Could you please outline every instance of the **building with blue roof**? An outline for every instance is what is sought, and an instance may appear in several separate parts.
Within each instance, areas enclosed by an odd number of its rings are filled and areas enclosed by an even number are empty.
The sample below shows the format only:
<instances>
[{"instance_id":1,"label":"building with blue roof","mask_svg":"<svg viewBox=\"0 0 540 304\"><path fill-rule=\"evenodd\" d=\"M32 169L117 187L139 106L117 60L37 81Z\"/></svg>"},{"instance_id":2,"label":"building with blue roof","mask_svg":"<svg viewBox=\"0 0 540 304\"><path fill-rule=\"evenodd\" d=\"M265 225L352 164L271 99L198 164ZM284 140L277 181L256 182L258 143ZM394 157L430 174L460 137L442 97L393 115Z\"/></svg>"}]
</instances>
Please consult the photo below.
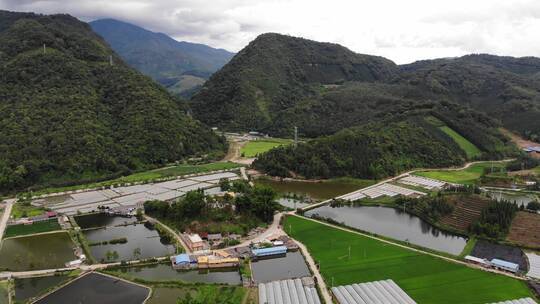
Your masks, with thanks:
<instances>
[{"instance_id":1,"label":"building with blue roof","mask_svg":"<svg viewBox=\"0 0 540 304\"><path fill-rule=\"evenodd\" d=\"M285 246L276 246L274 247L263 248L257 249L252 249L252 252L255 257L260 257L276 255L281 255L286 253L287 251L287 247Z\"/></svg>"},{"instance_id":2,"label":"building with blue roof","mask_svg":"<svg viewBox=\"0 0 540 304\"><path fill-rule=\"evenodd\" d=\"M194 260L193 262L188 254L180 254L175 256L171 257L171 260L173 268L178 269L183 269L190 268L194 262Z\"/></svg>"},{"instance_id":3,"label":"building with blue roof","mask_svg":"<svg viewBox=\"0 0 540 304\"><path fill-rule=\"evenodd\" d=\"M504 270L515 273L519 271L519 265L514 263L498 259L492 259L491 262L492 266L499 269Z\"/></svg>"}]
</instances>

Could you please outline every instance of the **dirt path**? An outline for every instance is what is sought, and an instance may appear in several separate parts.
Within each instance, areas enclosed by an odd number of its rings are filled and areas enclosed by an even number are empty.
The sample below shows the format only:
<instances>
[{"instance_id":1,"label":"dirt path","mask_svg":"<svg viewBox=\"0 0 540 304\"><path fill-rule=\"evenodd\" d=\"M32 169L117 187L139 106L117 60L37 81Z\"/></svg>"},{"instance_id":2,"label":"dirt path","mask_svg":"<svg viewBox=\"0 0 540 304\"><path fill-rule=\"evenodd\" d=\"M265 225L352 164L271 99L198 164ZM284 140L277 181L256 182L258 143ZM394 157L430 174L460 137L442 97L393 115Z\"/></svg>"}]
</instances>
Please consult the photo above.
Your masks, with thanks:
<instances>
[{"instance_id":1,"label":"dirt path","mask_svg":"<svg viewBox=\"0 0 540 304\"><path fill-rule=\"evenodd\" d=\"M233 162L238 161L241 157L240 149L248 142L233 141L229 141L229 148L227 153L223 160L224 161L229 161Z\"/></svg>"},{"instance_id":2,"label":"dirt path","mask_svg":"<svg viewBox=\"0 0 540 304\"><path fill-rule=\"evenodd\" d=\"M518 147L522 149L525 148L532 146L540 146L540 143L537 143L526 139L506 129L502 128L499 130L505 135L511 139ZM536 158L540 158L540 153L530 153L531 156Z\"/></svg>"},{"instance_id":3,"label":"dirt path","mask_svg":"<svg viewBox=\"0 0 540 304\"><path fill-rule=\"evenodd\" d=\"M267 230L260 234L259 234L252 238L245 240L239 244L237 245L225 248L226 249L234 248L243 247L249 246L252 243L262 242L263 241L269 237L275 235L275 236L282 235L286 235L286 234L280 226L280 222L283 215L283 213L276 213L274 216L272 224L269 226Z\"/></svg>"},{"instance_id":4,"label":"dirt path","mask_svg":"<svg viewBox=\"0 0 540 304\"><path fill-rule=\"evenodd\" d=\"M145 214L144 217L151 222L155 222L159 224L163 227L170 233L173 235L178 242L184 249L186 253L190 254L192 252L191 251L187 245L184 242L177 232L173 229L156 219Z\"/></svg>"},{"instance_id":5,"label":"dirt path","mask_svg":"<svg viewBox=\"0 0 540 304\"><path fill-rule=\"evenodd\" d=\"M6 204L2 217L0 221L0 243L2 239L6 228L7 227L7 223L9 219L10 214L15 200L6 200ZM1 247L1 243L0 245Z\"/></svg>"}]
</instances>

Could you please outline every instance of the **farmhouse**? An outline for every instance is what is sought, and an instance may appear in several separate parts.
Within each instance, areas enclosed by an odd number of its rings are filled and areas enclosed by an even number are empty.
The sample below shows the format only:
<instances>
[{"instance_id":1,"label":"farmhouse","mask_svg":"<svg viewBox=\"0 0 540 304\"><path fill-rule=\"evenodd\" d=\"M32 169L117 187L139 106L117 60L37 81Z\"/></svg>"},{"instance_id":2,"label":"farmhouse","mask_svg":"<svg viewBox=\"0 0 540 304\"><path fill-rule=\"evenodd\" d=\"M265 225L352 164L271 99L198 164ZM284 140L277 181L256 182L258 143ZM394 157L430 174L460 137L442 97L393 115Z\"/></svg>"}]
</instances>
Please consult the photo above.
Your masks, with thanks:
<instances>
[{"instance_id":1,"label":"farmhouse","mask_svg":"<svg viewBox=\"0 0 540 304\"><path fill-rule=\"evenodd\" d=\"M187 243L186 245L191 249L189 250L195 251L204 250L205 245L203 241L199 235L197 234L192 234L187 236Z\"/></svg>"}]
</instances>

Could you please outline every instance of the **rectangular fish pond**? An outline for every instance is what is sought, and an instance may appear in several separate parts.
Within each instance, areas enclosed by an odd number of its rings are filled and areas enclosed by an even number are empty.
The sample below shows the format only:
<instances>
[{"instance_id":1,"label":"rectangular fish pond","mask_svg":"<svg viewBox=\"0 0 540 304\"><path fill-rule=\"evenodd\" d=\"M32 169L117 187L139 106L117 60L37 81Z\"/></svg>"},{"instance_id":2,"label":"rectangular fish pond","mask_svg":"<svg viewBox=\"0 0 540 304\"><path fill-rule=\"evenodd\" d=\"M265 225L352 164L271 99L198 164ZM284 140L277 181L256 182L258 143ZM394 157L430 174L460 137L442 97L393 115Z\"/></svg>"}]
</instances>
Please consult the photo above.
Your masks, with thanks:
<instances>
[{"instance_id":1,"label":"rectangular fish pond","mask_svg":"<svg viewBox=\"0 0 540 304\"><path fill-rule=\"evenodd\" d=\"M112 269L113 273L118 273L130 279L141 279L154 282L179 280L179 281L195 283L213 283L235 285L241 284L241 277L238 269L209 269L189 270L181 271L173 269L169 263L165 264L158 264L130 267L123 267Z\"/></svg>"},{"instance_id":2,"label":"rectangular fish pond","mask_svg":"<svg viewBox=\"0 0 540 304\"><path fill-rule=\"evenodd\" d=\"M5 269L13 271L20 271L44 269L63 268L66 262L76 259L73 250L75 246L67 232L50 233L19 237L9 238L2 241L0 252L0 269Z\"/></svg>"},{"instance_id":3,"label":"rectangular fish pond","mask_svg":"<svg viewBox=\"0 0 540 304\"><path fill-rule=\"evenodd\" d=\"M299 252L288 252L284 255L265 258L252 262L252 272L253 278L256 283L264 283L277 280L305 277L306 276L312 276L302 254Z\"/></svg>"},{"instance_id":4,"label":"rectangular fish pond","mask_svg":"<svg viewBox=\"0 0 540 304\"><path fill-rule=\"evenodd\" d=\"M90 246L90 252L95 260L105 262L111 262L125 260L133 260L172 255L176 253L175 246L167 243L167 239L161 238L157 230L153 229L148 223L141 223L124 226L110 227L86 230L82 231Z\"/></svg>"},{"instance_id":5,"label":"rectangular fish pond","mask_svg":"<svg viewBox=\"0 0 540 304\"><path fill-rule=\"evenodd\" d=\"M119 303L126 304L141 304L146 300L151 290L147 287L139 285L116 278L98 273L92 272L77 279L65 286L51 293L45 297L34 303L43 304L74 303L95 304L115 304Z\"/></svg>"},{"instance_id":6,"label":"rectangular fish pond","mask_svg":"<svg viewBox=\"0 0 540 304\"><path fill-rule=\"evenodd\" d=\"M345 224L347 226L390 238L435 250L448 253L455 255L459 255L463 250L468 240L463 237L444 232L419 218L415 216L394 208L365 206L353 206L333 207L325 205L315 209L309 210L305 215L310 217L315 215L325 218L329 218L337 222Z\"/></svg>"},{"instance_id":7,"label":"rectangular fish pond","mask_svg":"<svg viewBox=\"0 0 540 304\"><path fill-rule=\"evenodd\" d=\"M54 275L50 276L28 278L15 279L14 283L15 289L15 300L22 303L32 298L39 296L43 294L48 290L56 286L68 281L70 277L67 275Z\"/></svg>"},{"instance_id":8,"label":"rectangular fish pond","mask_svg":"<svg viewBox=\"0 0 540 304\"><path fill-rule=\"evenodd\" d=\"M95 214L84 215L73 217L81 229L97 228L102 227L107 227L125 225L133 223L137 221L136 217L125 217L115 216L104 213L93 213Z\"/></svg>"}]
</instances>

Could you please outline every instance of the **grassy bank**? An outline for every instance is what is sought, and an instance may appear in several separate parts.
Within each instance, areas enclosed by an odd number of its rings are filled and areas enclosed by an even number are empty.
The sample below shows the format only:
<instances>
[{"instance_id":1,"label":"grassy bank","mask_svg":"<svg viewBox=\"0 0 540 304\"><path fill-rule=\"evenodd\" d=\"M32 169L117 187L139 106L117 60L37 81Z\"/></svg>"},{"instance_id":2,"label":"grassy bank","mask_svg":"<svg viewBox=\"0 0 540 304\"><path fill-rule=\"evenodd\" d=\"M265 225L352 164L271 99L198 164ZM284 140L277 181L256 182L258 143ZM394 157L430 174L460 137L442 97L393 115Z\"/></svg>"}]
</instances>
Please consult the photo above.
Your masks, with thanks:
<instances>
[{"instance_id":1,"label":"grassy bank","mask_svg":"<svg viewBox=\"0 0 540 304\"><path fill-rule=\"evenodd\" d=\"M480 156L482 152L475 145L452 129L447 126L443 126L438 128L440 129L440 130L449 136L457 143L460 148L464 150L466 154L468 159L473 159Z\"/></svg>"},{"instance_id":2,"label":"grassy bank","mask_svg":"<svg viewBox=\"0 0 540 304\"><path fill-rule=\"evenodd\" d=\"M141 182L146 182L162 178L183 175L230 169L239 168L241 165L229 162L217 162L213 163L196 165L180 165L157 169L136 173L115 179L101 182L84 184L62 187L52 187L33 192L33 195L37 195L53 193L91 188L104 187L126 183Z\"/></svg>"},{"instance_id":3,"label":"grassy bank","mask_svg":"<svg viewBox=\"0 0 540 304\"><path fill-rule=\"evenodd\" d=\"M28 225L21 224L17 225L8 226L5 231L5 237L12 237L17 236L28 235L38 233L48 232L62 229L58 223L57 219L52 219L46 221L38 222Z\"/></svg>"},{"instance_id":4,"label":"grassy bank","mask_svg":"<svg viewBox=\"0 0 540 304\"><path fill-rule=\"evenodd\" d=\"M43 208L33 206L28 203L14 203L11 212L11 216L16 219L18 219L24 217L31 217L40 215L45 213L47 211Z\"/></svg>"},{"instance_id":5,"label":"grassy bank","mask_svg":"<svg viewBox=\"0 0 540 304\"><path fill-rule=\"evenodd\" d=\"M334 281L334 285L341 285L387 279L392 279L414 299L419 303L430 303L437 304L456 303L467 304L486 303L532 296L525 283L508 277L477 270L441 259L388 244L366 237L334 228L302 218L291 216L285 219L284 226L292 228L291 236L305 244L316 261L320 263L320 270L327 283ZM349 247L351 254L349 258Z\"/></svg>"},{"instance_id":6,"label":"grassy bank","mask_svg":"<svg viewBox=\"0 0 540 304\"><path fill-rule=\"evenodd\" d=\"M279 146L291 144L292 140L288 139L268 138L269 139L264 139L252 141L248 142L240 151L242 156L247 158L256 157L258 154L263 153L272 149Z\"/></svg>"},{"instance_id":7,"label":"grassy bank","mask_svg":"<svg viewBox=\"0 0 540 304\"><path fill-rule=\"evenodd\" d=\"M499 168L504 167L504 164L492 162L485 162L472 165L466 169L460 170L441 170L419 171L415 172L414 174L425 177L436 179L453 183L462 184L473 184L480 179L486 168Z\"/></svg>"}]
</instances>

